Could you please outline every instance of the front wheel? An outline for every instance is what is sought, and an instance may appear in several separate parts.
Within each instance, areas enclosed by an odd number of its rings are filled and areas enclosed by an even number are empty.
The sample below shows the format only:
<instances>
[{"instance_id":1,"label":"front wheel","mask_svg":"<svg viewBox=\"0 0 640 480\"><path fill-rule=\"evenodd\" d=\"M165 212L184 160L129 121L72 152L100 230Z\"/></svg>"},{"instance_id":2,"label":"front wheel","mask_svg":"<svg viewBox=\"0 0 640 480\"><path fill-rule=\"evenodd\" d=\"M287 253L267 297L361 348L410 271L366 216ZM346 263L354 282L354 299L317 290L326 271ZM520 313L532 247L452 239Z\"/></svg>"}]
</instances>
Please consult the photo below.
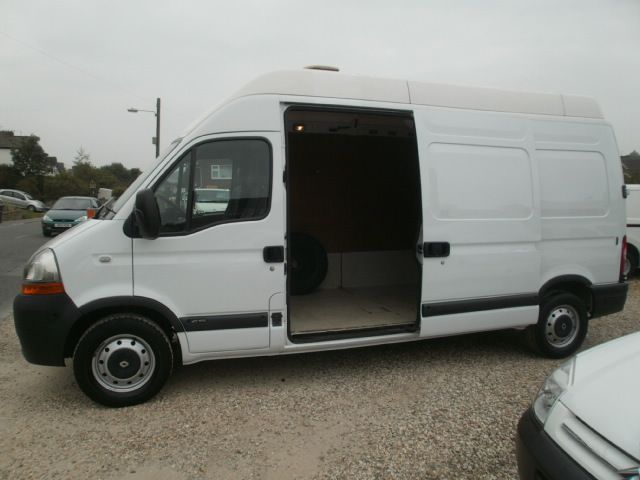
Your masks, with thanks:
<instances>
[{"instance_id":1,"label":"front wheel","mask_svg":"<svg viewBox=\"0 0 640 480\"><path fill-rule=\"evenodd\" d=\"M85 394L98 403L111 407L121 407L142 403L151 398L161 389L171 373L173 362L173 352L167 335L154 323L141 315L120 313L107 316L89 328L80 339L74 352L73 365L76 381Z\"/></svg>"},{"instance_id":2,"label":"front wheel","mask_svg":"<svg viewBox=\"0 0 640 480\"><path fill-rule=\"evenodd\" d=\"M529 326L525 331L527 342L535 352L550 358L561 358L571 355L580 348L586 336L588 327L588 319L586 306L580 298L570 293L560 293L560 294L543 299L537 324Z\"/></svg>"},{"instance_id":3,"label":"front wheel","mask_svg":"<svg viewBox=\"0 0 640 480\"><path fill-rule=\"evenodd\" d=\"M27 209L31 212L35 212L35 207L32 205L28 205Z\"/></svg>"}]
</instances>

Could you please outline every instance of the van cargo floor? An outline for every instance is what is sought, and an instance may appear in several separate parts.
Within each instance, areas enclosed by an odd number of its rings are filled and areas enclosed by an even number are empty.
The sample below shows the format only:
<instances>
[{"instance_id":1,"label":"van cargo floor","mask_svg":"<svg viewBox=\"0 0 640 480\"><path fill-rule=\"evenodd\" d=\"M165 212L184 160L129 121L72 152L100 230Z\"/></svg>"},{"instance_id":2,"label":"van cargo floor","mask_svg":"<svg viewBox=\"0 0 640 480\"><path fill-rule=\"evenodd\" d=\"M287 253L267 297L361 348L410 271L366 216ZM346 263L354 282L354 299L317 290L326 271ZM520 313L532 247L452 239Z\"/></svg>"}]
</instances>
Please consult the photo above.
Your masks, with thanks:
<instances>
[{"instance_id":1,"label":"van cargo floor","mask_svg":"<svg viewBox=\"0 0 640 480\"><path fill-rule=\"evenodd\" d=\"M325 290L319 290L311 294L290 297L290 311L291 333L296 334L305 333L326 332L392 326L412 323L416 321L417 313L417 286L416 284L374 287L329 289Z\"/></svg>"}]
</instances>

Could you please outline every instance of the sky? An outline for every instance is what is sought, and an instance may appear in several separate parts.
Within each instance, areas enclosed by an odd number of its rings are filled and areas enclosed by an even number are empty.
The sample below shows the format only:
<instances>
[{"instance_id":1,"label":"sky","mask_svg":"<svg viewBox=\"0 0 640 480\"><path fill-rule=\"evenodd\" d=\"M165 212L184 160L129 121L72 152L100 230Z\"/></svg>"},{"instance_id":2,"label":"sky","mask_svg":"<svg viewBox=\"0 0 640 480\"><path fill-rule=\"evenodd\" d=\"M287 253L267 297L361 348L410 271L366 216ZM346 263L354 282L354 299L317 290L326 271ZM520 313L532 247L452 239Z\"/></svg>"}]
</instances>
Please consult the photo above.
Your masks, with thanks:
<instances>
[{"instance_id":1,"label":"sky","mask_svg":"<svg viewBox=\"0 0 640 480\"><path fill-rule=\"evenodd\" d=\"M640 0L416 0L376 1L324 0L320 2L281 0L190 1L0 0L0 129L39 136L45 151L70 167L80 146L88 153L94 166L120 162L129 168L149 168L156 154L150 138L156 133L153 113L128 113L127 107L154 110L156 96L162 99L161 148L179 136L191 123L255 77L274 70L296 69L313 64L335 65L346 73L434 82L593 96L614 128L621 155L640 148Z\"/></svg>"}]
</instances>

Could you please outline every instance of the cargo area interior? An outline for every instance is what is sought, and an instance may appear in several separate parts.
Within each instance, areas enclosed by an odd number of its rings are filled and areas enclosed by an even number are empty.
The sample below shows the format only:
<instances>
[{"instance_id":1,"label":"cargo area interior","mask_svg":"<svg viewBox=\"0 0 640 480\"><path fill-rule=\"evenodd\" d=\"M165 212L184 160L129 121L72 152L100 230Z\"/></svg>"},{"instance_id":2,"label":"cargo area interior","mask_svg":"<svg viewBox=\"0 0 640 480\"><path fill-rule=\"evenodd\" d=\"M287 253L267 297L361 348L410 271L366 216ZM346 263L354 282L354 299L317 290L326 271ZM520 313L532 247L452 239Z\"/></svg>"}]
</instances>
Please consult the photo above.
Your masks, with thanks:
<instances>
[{"instance_id":1,"label":"cargo area interior","mask_svg":"<svg viewBox=\"0 0 640 480\"><path fill-rule=\"evenodd\" d=\"M342 334L366 335L391 331L415 331L418 325L421 267L415 253L421 222L421 196L418 158L414 122L410 114L300 108L289 108L285 116L287 135L288 254L288 329L292 339L301 341L322 336L330 337Z\"/></svg>"}]
</instances>

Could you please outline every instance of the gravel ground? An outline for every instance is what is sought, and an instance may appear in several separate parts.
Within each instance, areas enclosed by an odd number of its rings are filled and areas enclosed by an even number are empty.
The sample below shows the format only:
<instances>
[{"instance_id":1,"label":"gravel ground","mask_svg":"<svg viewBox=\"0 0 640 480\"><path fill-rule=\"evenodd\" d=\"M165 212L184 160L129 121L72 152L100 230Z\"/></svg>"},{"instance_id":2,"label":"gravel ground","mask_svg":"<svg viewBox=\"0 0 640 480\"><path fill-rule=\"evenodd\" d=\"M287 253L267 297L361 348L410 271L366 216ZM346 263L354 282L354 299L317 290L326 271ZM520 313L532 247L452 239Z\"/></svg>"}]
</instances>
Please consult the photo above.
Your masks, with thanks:
<instances>
[{"instance_id":1,"label":"gravel ground","mask_svg":"<svg viewBox=\"0 0 640 480\"><path fill-rule=\"evenodd\" d=\"M516 332L498 332L380 347L282 357L220 361L184 367L176 371L163 391L147 404L118 410L102 408L88 400L75 385L71 369L33 366L22 360L11 317L0 324L0 478L191 479L208 478L223 479L248 478L271 479L302 478L333 478L510 479L517 478L514 441L517 422L547 374L560 362L535 357L522 347ZM639 330L640 282L633 282L625 312L593 321L584 348Z\"/></svg>"}]
</instances>

